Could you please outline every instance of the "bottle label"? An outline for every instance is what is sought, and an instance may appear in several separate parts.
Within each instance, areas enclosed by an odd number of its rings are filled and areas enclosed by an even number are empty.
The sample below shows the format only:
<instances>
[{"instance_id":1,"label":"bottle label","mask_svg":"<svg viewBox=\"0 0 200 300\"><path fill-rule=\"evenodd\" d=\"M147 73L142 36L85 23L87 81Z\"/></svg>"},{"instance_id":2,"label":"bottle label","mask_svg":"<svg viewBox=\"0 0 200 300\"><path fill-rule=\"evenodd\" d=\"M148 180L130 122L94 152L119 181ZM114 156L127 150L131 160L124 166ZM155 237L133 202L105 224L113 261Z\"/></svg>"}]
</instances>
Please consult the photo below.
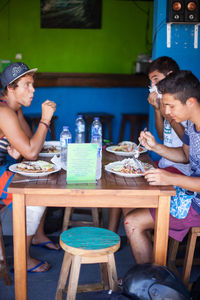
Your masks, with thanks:
<instances>
[{"instance_id":1,"label":"bottle label","mask_svg":"<svg viewBox=\"0 0 200 300\"><path fill-rule=\"evenodd\" d=\"M61 139L60 141L61 147L67 147L68 143L71 143L71 139L72 141L71 137L67 137L69 138Z\"/></svg>"},{"instance_id":2,"label":"bottle label","mask_svg":"<svg viewBox=\"0 0 200 300\"><path fill-rule=\"evenodd\" d=\"M102 155L102 147L98 147L97 152L97 157L101 157Z\"/></svg>"},{"instance_id":3,"label":"bottle label","mask_svg":"<svg viewBox=\"0 0 200 300\"><path fill-rule=\"evenodd\" d=\"M78 124L80 125L76 125L76 131L77 133L81 133L85 132L85 125L83 124Z\"/></svg>"},{"instance_id":4,"label":"bottle label","mask_svg":"<svg viewBox=\"0 0 200 300\"><path fill-rule=\"evenodd\" d=\"M93 127L92 130L92 135L95 136L101 136L102 135L102 131L100 127L99 128L97 127Z\"/></svg>"}]
</instances>

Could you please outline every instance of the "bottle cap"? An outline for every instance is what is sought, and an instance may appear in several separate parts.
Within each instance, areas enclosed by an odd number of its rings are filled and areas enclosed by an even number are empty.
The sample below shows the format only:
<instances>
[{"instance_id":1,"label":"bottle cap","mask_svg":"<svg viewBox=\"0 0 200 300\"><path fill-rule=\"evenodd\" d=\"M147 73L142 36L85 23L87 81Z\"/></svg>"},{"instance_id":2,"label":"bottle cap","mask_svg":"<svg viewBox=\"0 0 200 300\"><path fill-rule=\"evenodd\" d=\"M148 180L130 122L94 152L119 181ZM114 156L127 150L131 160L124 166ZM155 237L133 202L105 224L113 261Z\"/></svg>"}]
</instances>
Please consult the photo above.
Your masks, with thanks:
<instances>
[{"instance_id":1,"label":"bottle cap","mask_svg":"<svg viewBox=\"0 0 200 300\"><path fill-rule=\"evenodd\" d=\"M95 117L94 120L99 120L99 117Z\"/></svg>"},{"instance_id":2,"label":"bottle cap","mask_svg":"<svg viewBox=\"0 0 200 300\"><path fill-rule=\"evenodd\" d=\"M70 127L67 126L63 126L63 129L68 129Z\"/></svg>"},{"instance_id":3,"label":"bottle cap","mask_svg":"<svg viewBox=\"0 0 200 300\"><path fill-rule=\"evenodd\" d=\"M83 117L80 113L78 116L78 118L82 118Z\"/></svg>"}]
</instances>

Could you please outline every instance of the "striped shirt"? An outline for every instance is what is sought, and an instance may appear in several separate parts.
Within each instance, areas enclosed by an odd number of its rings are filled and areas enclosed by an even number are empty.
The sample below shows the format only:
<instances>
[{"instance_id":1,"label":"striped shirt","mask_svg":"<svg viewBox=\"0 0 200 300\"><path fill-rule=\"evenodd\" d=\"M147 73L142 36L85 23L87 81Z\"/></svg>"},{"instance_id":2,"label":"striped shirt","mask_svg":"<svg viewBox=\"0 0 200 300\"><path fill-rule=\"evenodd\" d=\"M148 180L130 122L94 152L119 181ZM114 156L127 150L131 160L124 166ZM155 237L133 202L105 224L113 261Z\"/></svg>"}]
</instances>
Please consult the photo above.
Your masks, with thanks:
<instances>
[{"instance_id":1,"label":"striped shirt","mask_svg":"<svg viewBox=\"0 0 200 300\"><path fill-rule=\"evenodd\" d=\"M7 148L9 144L9 143L6 137L5 136L1 138L0 139L0 165L3 165L6 161L6 156L8 152L7 153Z\"/></svg>"},{"instance_id":2,"label":"striped shirt","mask_svg":"<svg viewBox=\"0 0 200 300\"><path fill-rule=\"evenodd\" d=\"M7 147L9 144L9 143L6 137L4 136L0 138L0 165L1 165L5 164L6 160L6 156L8 152L7 151ZM0 98L0 103L8 104L5 102L7 101L5 101L1 99Z\"/></svg>"}]
</instances>

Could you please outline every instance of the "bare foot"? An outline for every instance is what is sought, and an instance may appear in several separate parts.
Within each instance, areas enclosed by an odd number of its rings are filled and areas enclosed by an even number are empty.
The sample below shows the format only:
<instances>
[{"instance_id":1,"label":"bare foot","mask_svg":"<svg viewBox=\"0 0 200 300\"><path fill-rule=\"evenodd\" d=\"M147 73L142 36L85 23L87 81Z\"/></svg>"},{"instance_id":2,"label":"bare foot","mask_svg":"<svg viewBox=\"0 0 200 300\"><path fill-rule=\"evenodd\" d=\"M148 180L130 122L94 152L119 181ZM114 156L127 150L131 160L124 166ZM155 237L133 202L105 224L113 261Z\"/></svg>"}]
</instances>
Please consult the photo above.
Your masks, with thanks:
<instances>
[{"instance_id":1,"label":"bare foot","mask_svg":"<svg viewBox=\"0 0 200 300\"><path fill-rule=\"evenodd\" d=\"M42 262L34 258L30 257L27 260L27 270L30 272L45 272L50 269L51 266L45 261L46 262Z\"/></svg>"},{"instance_id":2,"label":"bare foot","mask_svg":"<svg viewBox=\"0 0 200 300\"><path fill-rule=\"evenodd\" d=\"M59 250L60 248L59 244L56 243L55 245L46 235L45 235L38 237L39 236L34 236L32 240L32 245L37 245L42 247L43 246L50 249L55 250ZM43 244L45 245L42 245Z\"/></svg>"}]
</instances>

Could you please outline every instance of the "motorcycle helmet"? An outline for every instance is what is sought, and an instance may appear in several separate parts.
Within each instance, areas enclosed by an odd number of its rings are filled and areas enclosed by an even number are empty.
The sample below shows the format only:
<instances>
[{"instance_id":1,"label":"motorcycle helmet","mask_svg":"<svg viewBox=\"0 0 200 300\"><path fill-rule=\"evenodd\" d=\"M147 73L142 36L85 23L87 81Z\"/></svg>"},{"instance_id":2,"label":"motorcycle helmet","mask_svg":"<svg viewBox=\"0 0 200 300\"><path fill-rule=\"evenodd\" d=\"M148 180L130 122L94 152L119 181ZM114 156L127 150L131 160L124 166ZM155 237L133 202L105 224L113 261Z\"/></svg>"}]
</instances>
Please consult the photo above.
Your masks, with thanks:
<instances>
[{"instance_id":1,"label":"motorcycle helmet","mask_svg":"<svg viewBox=\"0 0 200 300\"><path fill-rule=\"evenodd\" d=\"M179 278L166 267L154 264L138 264L133 267L128 271L123 280L123 294L127 296L131 299L138 300L187 300L191 299L188 291L185 286Z\"/></svg>"}]
</instances>

